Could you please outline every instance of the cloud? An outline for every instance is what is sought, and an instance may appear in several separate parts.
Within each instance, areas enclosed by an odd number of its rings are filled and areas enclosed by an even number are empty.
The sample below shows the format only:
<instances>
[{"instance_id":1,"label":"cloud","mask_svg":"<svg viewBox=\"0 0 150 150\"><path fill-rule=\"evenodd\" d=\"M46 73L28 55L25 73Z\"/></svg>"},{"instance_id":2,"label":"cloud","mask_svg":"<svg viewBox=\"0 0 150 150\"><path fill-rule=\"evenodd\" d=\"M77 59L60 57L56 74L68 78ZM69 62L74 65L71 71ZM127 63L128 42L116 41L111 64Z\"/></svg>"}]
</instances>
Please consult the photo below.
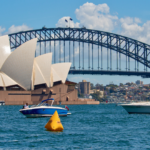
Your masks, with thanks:
<instances>
[{"instance_id":1,"label":"cloud","mask_svg":"<svg viewBox=\"0 0 150 150\"><path fill-rule=\"evenodd\" d=\"M148 21L142 24L141 20L139 18L135 17L134 18L127 16L129 17L120 18L119 19L117 15L111 15L109 10L110 10L109 6L106 4L100 4L96 5L92 3L89 3L87 2L75 10L76 17L79 21L79 25L80 27L84 26L90 29L94 29L99 30L110 32L117 32L117 34L120 34L131 38L136 39L142 42L148 43L149 45L150 37L150 21Z\"/></svg>"},{"instance_id":2,"label":"cloud","mask_svg":"<svg viewBox=\"0 0 150 150\"><path fill-rule=\"evenodd\" d=\"M126 36L149 44L150 38L150 21L148 21L144 23L142 23L140 19L136 17L133 17L133 18L129 16L128 17L118 18L118 13L116 13L110 14L110 9L108 5L106 3L102 4L94 5L96 4L92 3L86 2L88 3L85 3L81 6L75 10L76 19L78 19L78 22L74 23L73 21L70 21L70 27L80 27L84 26L89 29L93 29L105 31L110 32L112 32ZM58 27L64 27L69 26L69 23L67 23L66 24L65 19L69 20L71 18L68 16L60 18L55 26ZM117 15L112 15L115 14Z\"/></svg>"},{"instance_id":3,"label":"cloud","mask_svg":"<svg viewBox=\"0 0 150 150\"><path fill-rule=\"evenodd\" d=\"M141 23L140 19L138 18L133 18L127 17L129 18L121 18L120 20L121 26L121 30L119 34L121 34L125 36L130 37L134 39L136 39L142 42L148 43L149 45L150 37L150 21L148 21L141 25L138 24Z\"/></svg>"},{"instance_id":4,"label":"cloud","mask_svg":"<svg viewBox=\"0 0 150 150\"><path fill-rule=\"evenodd\" d=\"M69 26L73 28L74 27L79 27L79 23L74 23L74 21L71 21L69 16L65 16L67 17L61 17L63 18L59 19L57 25L56 23L56 27L69 27ZM69 22L64 21L66 20Z\"/></svg>"},{"instance_id":5,"label":"cloud","mask_svg":"<svg viewBox=\"0 0 150 150\"><path fill-rule=\"evenodd\" d=\"M95 29L107 31L112 31L115 27L117 24L118 17L115 15L110 15L109 13L109 9L110 9L107 4L100 4L96 5L92 3L88 3L88 2L86 3L79 7L81 8L75 10L76 17L80 22L80 27L82 26L86 26L86 28L93 29Z\"/></svg>"},{"instance_id":6,"label":"cloud","mask_svg":"<svg viewBox=\"0 0 150 150\"><path fill-rule=\"evenodd\" d=\"M31 30L33 28L28 27L28 26L24 24L20 26L18 26L12 25L5 34L9 34L18 32L23 31Z\"/></svg>"},{"instance_id":7,"label":"cloud","mask_svg":"<svg viewBox=\"0 0 150 150\"><path fill-rule=\"evenodd\" d=\"M2 36L4 31L5 31L5 28L2 28L0 25L0 36Z\"/></svg>"},{"instance_id":8,"label":"cloud","mask_svg":"<svg viewBox=\"0 0 150 150\"><path fill-rule=\"evenodd\" d=\"M137 18L133 20L131 17L132 21L133 22L128 23L130 22L124 20L123 22L122 20L124 19L119 19L121 20L121 30L120 34L124 35L125 36L130 37L134 39L136 39L142 42L148 43L149 45L150 41L149 43L150 39L150 21L148 21L145 23L141 25L139 25L140 20L137 19Z\"/></svg>"},{"instance_id":9,"label":"cloud","mask_svg":"<svg viewBox=\"0 0 150 150\"><path fill-rule=\"evenodd\" d=\"M126 24L130 25L136 23L134 24L138 23L136 24L141 23L141 20L140 19L135 17L136 18L126 17L125 18L121 18L120 21L121 24L127 23Z\"/></svg>"},{"instance_id":10,"label":"cloud","mask_svg":"<svg viewBox=\"0 0 150 150\"><path fill-rule=\"evenodd\" d=\"M115 15L110 15L109 13L109 9L110 9L107 4L100 4L96 5L92 3L88 3L88 2L86 3L79 7L81 8L75 10L76 18L80 21L75 23L72 21L70 21L70 27L81 27L85 26L86 28L93 29L103 30L108 31L112 31L118 23L117 24L118 17ZM70 17L68 16L64 17L61 17L63 18L59 19L56 25L56 27L64 27L69 26L69 21ZM68 20L68 23L65 22L65 19Z\"/></svg>"},{"instance_id":11,"label":"cloud","mask_svg":"<svg viewBox=\"0 0 150 150\"><path fill-rule=\"evenodd\" d=\"M30 29L33 29L28 26L24 24L19 26L12 25L6 32L6 28L2 28L0 25L0 36L4 35L18 32L23 31L32 30Z\"/></svg>"}]
</instances>

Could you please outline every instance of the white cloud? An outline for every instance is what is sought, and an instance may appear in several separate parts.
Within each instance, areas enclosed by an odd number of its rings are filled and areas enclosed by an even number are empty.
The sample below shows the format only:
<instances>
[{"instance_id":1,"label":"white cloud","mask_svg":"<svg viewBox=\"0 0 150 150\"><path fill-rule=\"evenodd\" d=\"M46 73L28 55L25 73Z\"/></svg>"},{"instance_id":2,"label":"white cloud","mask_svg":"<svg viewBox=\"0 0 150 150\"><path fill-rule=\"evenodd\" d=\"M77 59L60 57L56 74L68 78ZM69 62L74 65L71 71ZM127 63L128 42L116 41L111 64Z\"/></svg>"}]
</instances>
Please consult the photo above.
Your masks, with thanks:
<instances>
[{"instance_id":1,"label":"white cloud","mask_svg":"<svg viewBox=\"0 0 150 150\"><path fill-rule=\"evenodd\" d=\"M136 23L141 23L141 20L140 19L135 17L134 20Z\"/></svg>"},{"instance_id":2,"label":"white cloud","mask_svg":"<svg viewBox=\"0 0 150 150\"><path fill-rule=\"evenodd\" d=\"M137 22L137 20L129 24L128 22L122 22L121 26L121 30L120 34L122 34L122 35L136 39L142 42L148 43L149 45L150 41L150 21L148 21L142 25L139 25Z\"/></svg>"},{"instance_id":3,"label":"white cloud","mask_svg":"<svg viewBox=\"0 0 150 150\"><path fill-rule=\"evenodd\" d=\"M0 36L8 34L15 33L21 31L25 31L33 29L28 26L24 24L19 26L12 25L6 32L6 29L1 27L0 25Z\"/></svg>"},{"instance_id":4,"label":"white cloud","mask_svg":"<svg viewBox=\"0 0 150 150\"><path fill-rule=\"evenodd\" d=\"M121 24L128 24L128 25L141 23L141 20L140 19L135 17L136 18L126 17L125 18L121 18L120 21Z\"/></svg>"},{"instance_id":5,"label":"white cloud","mask_svg":"<svg viewBox=\"0 0 150 150\"><path fill-rule=\"evenodd\" d=\"M88 3L88 2L86 3L79 7L81 8L75 10L76 17L80 22L80 27L82 26L86 26L86 28L93 29L95 29L107 31L112 31L115 27L117 24L118 17L114 15L114 16L109 14L109 8L107 4L100 4L96 5L92 3Z\"/></svg>"},{"instance_id":6,"label":"white cloud","mask_svg":"<svg viewBox=\"0 0 150 150\"><path fill-rule=\"evenodd\" d=\"M65 17L61 17L63 18L59 19L58 24L57 22L56 27L69 27L69 26L73 28L74 27L79 27L79 23L73 23L75 22L70 20L71 17L67 16ZM69 22L64 21L66 20Z\"/></svg>"},{"instance_id":7,"label":"white cloud","mask_svg":"<svg viewBox=\"0 0 150 150\"><path fill-rule=\"evenodd\" d=\"M5 28L2 28L0 25L0 37L2 35L5 30Z\"/></svg>"},{"instance_id":8,"label":"white cloud","mask_svg":"<svg viewBox=\"0 0 150 150\"><path fill-rule=\"evenodd\" d=\"M96 5L92 3L89 3L87 2L75 10L76 18L80 21L75 23L72 21L70 21L70 27L80 27L84 26L89 29L93 29L105 31L110 32L117 32L117 34L119 34L136 39L142 42L148 43L149 45L150 41L150 21L148 21L142 24L142 23L140 19L136 17L132 18L130 16L122 18L118 18L118 16L116 15L111 15L109 6L105 3ZM56 26L57 27L64 27L69 26L69 21L70 17L68 16L60 18ZM68 23L65 22L65 19L69 20L68 21Z\"/></svg>"},{"instance_id":9,"label":"white cloud","mask_svg":"<svg viewBox=\"0 0 150 150\"><path fill-rule=\"evenodd\" d=\"M79 7L81 8L75 10L76 18L80 21L75 23L72 21L70 21L70 27L80 27L85 26L86 28L93 29L103 30L108 31L112 31L118 23L118 17L114 15L114 16L109 14L109 8L107 4L102 4L96 5L92 3L88 3L88 2L86 3ZM56 26L57 27L64 27L69 26L69 21L70 17L68 16L60 18ZM68 20L68 23L65 22L65 19Z\"/></svg>"},{"instance_id":10,"label":"white cloud","mask_svg":"<svg viewBox=\"0 0 150 150\"><path fill-rule=\"evenodd\" d=\"M133 18L129 17L125 17L127 18L121 18L120 21L121 24L127 23L125 24L132 24L133 22Z\"/></svg>"},{"instance_id":11,"label":"white cloud","mask_svg":"<svg viewBox=\"0 0 150 150\"><path fill-rule=\"evenodd\" d=\"M96 5L92 3L87 3L89 2L86 3L79 7L81 8L77 9L76 10L75 12L76 14L81 13L81 15L95 16L93 15L98 14L98 12L105 13L109 13L109 8L107 4L100 4Z\"/></svg>"},{"instance_id":12,"label":"white cloud","mask_svg":"<svg viewBox=\"0 0 150 150\"><path fill-rule=\"evenodd\" d=\"M18 32L23 31L31 30L33 28L28 27L28 26L24 24L20 26L18 26L12 25L5 34L9 34Z\"/></svg>"},{"instance_id":13,"label":"white cloud","mask_svg":"<svg viewBox=\"0 0 150 150\"><path fill-rule=\"evenodd\" d=\"M119 18L115 15L111 15L109 12L110 7L106 4L100 4L96 5L92 3L88 3L88 2L84 4L77 9L75 11L76 17L79 21L79 25L80 27L84 25L85 26L90 29L94 29L106 31L111 32L117 31L116 32L119 34L136 39L142 42L148 43L149 45L150 41L150 21L148 21L142 24L141 20L138 18L137 17L133 18L129 17Z\"/></svg>"}]
</instances>

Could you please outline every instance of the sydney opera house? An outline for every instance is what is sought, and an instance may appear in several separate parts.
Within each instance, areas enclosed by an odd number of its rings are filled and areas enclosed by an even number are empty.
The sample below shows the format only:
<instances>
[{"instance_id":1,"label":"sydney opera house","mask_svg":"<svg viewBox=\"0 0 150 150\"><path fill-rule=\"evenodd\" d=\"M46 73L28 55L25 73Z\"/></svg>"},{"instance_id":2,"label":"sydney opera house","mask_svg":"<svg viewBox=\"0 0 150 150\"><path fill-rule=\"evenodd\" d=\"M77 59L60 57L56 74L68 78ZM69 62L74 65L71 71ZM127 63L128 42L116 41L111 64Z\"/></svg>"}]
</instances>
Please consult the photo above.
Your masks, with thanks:
<instances>
[{"instance_id":1,"label":"sydney opera house","mask_svg":"<svg viewBox=\"0 0 150 150\"><path fill-rule=\"evenodd\" d=\"M52 64L52 53L45 54L35 57L35 53L37 42L36 38L29 41L21 45L12 52L11 52L8 35L0 36L0 101L5 101L5 105L22 105L27 102L29 105L36 104L47 98L55 98L55 104L86 104L78 99L77 92L75 88L76 83L72 82L66 80L71 64L72 63L62 63Z\"/></svg>"},{"instance_id":2,"label":"sydney opera house","mask_svg":"<svg viewBox=\"0 0 150 150\"><path fill-rule=\"evenodd\" d=\"M35 57L35 52L37 43L37 39L33 39L23 44L12 52L11 51L9 41L9 37L6 35L0 37L0 100L5 101L5 105L14 105L19 104L21 105L27 102L30 104L38 104L41 100L52 97L55 99L55 103L59 103L65 101L72 101L77 100L77 92L75 89L75 83L66 80L71 64L72 63L62 63L52 64L52 53L48 53L37 57Z\"/></svg>"}]
</instances>

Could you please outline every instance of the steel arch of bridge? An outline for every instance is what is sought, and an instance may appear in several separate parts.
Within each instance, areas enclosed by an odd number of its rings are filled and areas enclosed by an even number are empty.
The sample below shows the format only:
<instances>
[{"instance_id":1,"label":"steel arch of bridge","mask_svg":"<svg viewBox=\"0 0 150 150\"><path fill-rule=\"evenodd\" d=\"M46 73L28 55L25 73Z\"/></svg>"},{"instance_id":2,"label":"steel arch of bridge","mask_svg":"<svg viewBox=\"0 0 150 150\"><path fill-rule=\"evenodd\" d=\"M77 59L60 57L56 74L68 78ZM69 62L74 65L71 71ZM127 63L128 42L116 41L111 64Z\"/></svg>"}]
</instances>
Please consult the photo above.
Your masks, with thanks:
<instances>
[{"instance_id":1,"label":"steel arch of bridge","mask_svg":"<svg viewBox=\"0 0 150 150\"><path fill-rule=\"evenodd\" d=\"M69 49L70 47L70 41L77 42L79 42L79 69L75 71L75 56L73 58L73 66L71 70L70 69L70 73L75 74L102 74L123 75L138 75L148 77L150 77L150 73L148 71L147 73L147 68L150 68L150 61L148 57L150 54L150 45L141 42L127 37L107 32L95 30L92 30L84 28L41 28L43 29L32 30L19 32L17 33L9 34L11 50L19 46L25 42L29 40L34 38L38 38L38 41L41 45L41 42L45 42L45 47L46 45L46 41L54 41L54 51L55 49L55 41L64 41L64 48L65 46L65 41L69 41ZM80 56L80 42L85 43L91 44L92 46L92 53L90 54L92 58L91 60L92 64L92 68L90 68L90 65L88 70L84 70L84 65L82 69L80 66L81 61L84 64L84 55L82 59ZM98 52L102 52L102 47L105 47L107 52L107 70L103 70L102 61L103 60L102 56L98 55L98 69L96 70L93 69L93 64L94 66L93 59L93 45L97 45L98 46ZM112 50L116 51L117 61L117 70L115 71L112 70ZM124 54L126 57L126 71L121 71L121 54ZM130 58L134 59L135 61L135 69L134 71L130 71ZM143 64L144 66L144 70L143 72L139 71L139 63ZM55 51L54 52L54 63L56 62ZM70 52L69 54L69 62L70 60ZM65 53L64 55L64 63L65 61ZM100 50L99 48L100 46L101 48ZM87 51L89 52L89 48ZM100 67L100 63L101 61L101 65ZM75 55L74 53L72 54Z\"/></svg>"}]
</instances>

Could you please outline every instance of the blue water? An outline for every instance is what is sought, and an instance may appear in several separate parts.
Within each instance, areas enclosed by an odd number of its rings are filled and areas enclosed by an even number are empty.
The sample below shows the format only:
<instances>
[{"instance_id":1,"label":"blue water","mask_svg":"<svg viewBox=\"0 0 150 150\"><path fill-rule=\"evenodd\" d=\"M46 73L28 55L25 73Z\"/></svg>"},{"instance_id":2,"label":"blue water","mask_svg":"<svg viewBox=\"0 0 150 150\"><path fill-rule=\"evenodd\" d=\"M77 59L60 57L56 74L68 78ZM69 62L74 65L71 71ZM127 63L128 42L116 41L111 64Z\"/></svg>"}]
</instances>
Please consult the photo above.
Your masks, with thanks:
<instances>
[{"instance_id":1,"label":"blue water","mask_svg":"<svg viewBox=\"0 0 150 150\"><path fill-rule=\"evenodd\" d=\"M133 114L129 115L121 106L117 106L113 104L109 104L105 105L101 104L99 105L72 105L68 106L72 114L66 117L62 117L60 118L64 128L64 132L54 132L46 131L44 127L47 122L48 122L49 118L27 118L20 113L19 110L22 106L0 106L0 149L56 149L61 150L82 149L90 150L103 149L132 149L136 150L141 149L150 149L150 115L141 115Z\"/></svg>"}]
</instances>

